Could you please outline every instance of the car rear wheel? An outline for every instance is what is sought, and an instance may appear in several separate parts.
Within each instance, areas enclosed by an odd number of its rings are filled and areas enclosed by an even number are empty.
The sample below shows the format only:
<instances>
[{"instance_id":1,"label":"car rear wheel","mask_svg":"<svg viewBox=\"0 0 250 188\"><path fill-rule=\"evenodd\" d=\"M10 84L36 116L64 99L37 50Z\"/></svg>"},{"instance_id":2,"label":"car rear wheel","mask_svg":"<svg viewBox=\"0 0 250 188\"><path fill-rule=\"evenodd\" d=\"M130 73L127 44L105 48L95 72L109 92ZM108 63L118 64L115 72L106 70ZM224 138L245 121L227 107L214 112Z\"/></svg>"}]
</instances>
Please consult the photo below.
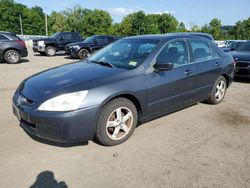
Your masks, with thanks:
<instances>
[{"instance_id":1,"label":"car rear wheel","mask_svg":"<svg viewBox=\"0 0 250 188\"><path fill-rule=\"evenodd\" d=\"M80 51L79 49L78 56L80 59L84 59L90 56L90 54L88 50L86 49L81 49Z\"/></svg>"},{"instance_id":2,"label":"car rear wheel","mask_svg":"<svg viewBox=\"0 0 250 188\"><path fill-rule=\"evenodd\" d=\"M6 51L4 55L4 60L7 62L5 63L11 64L15 64L20 62L21 56L19 52L15 50L10 50Z\"/></svg>"},{"instance_id":3,"label":"car rear wheel","mask_svg":"<svg viewBox=\"0 0 250 188\"><path fill-rule=\"evenodd\" d=\"M205 101L211 104L217 104L221 103L224 98L224 97L226 93L227 86L227 82L225 78L222 76L220 76L215 83L212 91L207 101Z\"/></svg>"},{"instance_id":4,"label":"car rear wheel","mask_svg":"<svg viewBox=\"0 0 250 188\"><path fill-rule=\"evenodd\" d=\"M56 51L55 47L51 46L48 46L47 48L46 46L45 53L47 56L55 56L56 55Z\"/></svg>"},{"instance_id":5,"label":"car rear wheel","mask_svg":"<svg viewBox=\"0 0 250 188\"><path fill-rule=\"evenodd\" d=\"M123 98L117 98L106 104L102 110L98 119L96 133L96 139L102 144L106 146L111 146L120 144L126 141L132 134L137 124L138 116L137 110L135 106L132 102L127 99Z\"/></svg>"}]
</instances>

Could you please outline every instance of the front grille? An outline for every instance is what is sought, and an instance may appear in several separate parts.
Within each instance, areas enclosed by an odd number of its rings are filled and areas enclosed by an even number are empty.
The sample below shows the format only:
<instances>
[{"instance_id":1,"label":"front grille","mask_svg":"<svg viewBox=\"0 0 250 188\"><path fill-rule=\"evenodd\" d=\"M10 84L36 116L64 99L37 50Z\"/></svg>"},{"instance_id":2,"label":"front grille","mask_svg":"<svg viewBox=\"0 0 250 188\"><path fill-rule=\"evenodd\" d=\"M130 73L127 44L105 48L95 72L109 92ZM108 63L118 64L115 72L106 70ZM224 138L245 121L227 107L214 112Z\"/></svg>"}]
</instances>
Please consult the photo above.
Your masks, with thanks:
<instances>
[{"instance_id":1,"label":"front grille","mask_svg":"<svg viewBox=\"0 0 250 188\"><path fill-rule=\"evenodd\" d=\"M21 120L21 124L22 124L29 127L34 128L36 128L36 124L31 123L26 121L22 119Z\"/></svg>"},{"instance_id":2,"label":"front grille","mask_svg":"<svg viewBox=\"0 0 250 188\"><path fill-rule=\"evenodd\" d=\"M250 62L236 62L236 66L239 67L246 67L250 66Z\"/></svg>"}]
</instances>

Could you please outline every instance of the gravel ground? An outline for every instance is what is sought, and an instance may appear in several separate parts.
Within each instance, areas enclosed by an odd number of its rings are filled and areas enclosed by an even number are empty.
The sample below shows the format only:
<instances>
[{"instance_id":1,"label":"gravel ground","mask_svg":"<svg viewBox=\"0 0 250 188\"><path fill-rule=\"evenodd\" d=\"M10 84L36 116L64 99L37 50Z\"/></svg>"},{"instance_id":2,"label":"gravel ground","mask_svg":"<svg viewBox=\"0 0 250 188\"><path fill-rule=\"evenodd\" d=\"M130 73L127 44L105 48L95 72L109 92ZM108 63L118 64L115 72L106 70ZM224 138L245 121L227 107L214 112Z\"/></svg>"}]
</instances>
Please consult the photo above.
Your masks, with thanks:
<instances>
[{"instance_id":1,"label":"gravel ground","mask_svg":"<svg viewBox=\"0 0 250 188\"><path fill-rule=\"evenodd\" d=\"M107 187L111 188L124 187L210 187L227 188L250 187L250 80L237 80L227 92L225 99L220 105L214 106L201 103L177 112L149 122L138 127L132 137L126 143L113 147L104 147L92 142L68 147L48 144L36 141L30 137L19 127L16 117L12 115L11 98L16 88L22 80L28 76L46 69L74 61L62 55L55 57L48 57L36 56L30 51L29 57L23 60L23 63L14 65L0 64L0 187L6 188L47 187Z\"/></svg>"}]
</instances>

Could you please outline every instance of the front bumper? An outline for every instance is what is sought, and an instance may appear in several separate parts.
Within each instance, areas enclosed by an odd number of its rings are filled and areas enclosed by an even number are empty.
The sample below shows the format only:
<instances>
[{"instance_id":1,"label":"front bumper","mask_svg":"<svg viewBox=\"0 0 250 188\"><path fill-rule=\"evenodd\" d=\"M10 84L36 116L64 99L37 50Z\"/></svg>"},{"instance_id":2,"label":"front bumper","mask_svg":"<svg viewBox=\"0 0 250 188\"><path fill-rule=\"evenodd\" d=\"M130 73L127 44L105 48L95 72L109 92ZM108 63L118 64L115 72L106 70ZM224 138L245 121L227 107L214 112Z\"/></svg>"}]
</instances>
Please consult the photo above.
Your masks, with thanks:
<instances>
[{"instance_id":1,"label":"front bumper","mask_svg":"<svg viewBox=\"0 0 250 188\"><path fill-rule=\"evenodd\" d=\"M250 62L239 62L241 63L236 62L235 76L238 77L243 77L250 78Z\"/></svg>"},{"instance_id":2,"label":"front bumper","mask_svg":"<svg viewBox=\"0 0 250 188\"><path fill-rule=\"evenodd\" d=\"M33 52L45 52L45 48L46 46L45 45L43 46L34 45L33 48Z\"/></svg>"},{"instance_id":3,"label":"front bumper","mask_svg":"<svg viewBox=\"0 0 250 188\"><path fill-rule=\"evenodd\" d=\"M76 58L78 58L78 53L79 49L73 48L69 48L67 49L66 49L65 53L70 56Z\"/></svg>"},{"instance_id":4,"label":"front bumper","mask_svg":"<svg viewBox=\"0 0 250 188\"><path fill-rule=\"evenodd\" d=\"M69 112L44 112L35 110L35 111L28 107L16 104L13 99L13 111L14 115L18 118L21 127L27 132L33 136L41 138L46 140L63 143L75 143L88 141L93 139L95 133L97 112L97 107L87 108Z\"/></svg>"}]
</instances>

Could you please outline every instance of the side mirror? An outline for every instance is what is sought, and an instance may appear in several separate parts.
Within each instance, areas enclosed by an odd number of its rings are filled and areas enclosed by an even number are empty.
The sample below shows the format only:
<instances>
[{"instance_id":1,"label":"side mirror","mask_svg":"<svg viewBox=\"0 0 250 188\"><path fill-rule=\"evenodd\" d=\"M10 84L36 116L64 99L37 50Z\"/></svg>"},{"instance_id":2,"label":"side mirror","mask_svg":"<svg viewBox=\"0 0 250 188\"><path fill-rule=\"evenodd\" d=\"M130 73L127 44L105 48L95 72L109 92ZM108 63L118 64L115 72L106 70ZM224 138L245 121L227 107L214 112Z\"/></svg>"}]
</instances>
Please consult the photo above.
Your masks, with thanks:
<instances>
[{"instance_id":1,"label":"side mirror","mask_svg":"<svg viewBox=\"0 0 250 188\"><path fill-rule=\"evenodd\" d=\"M168 71L172 69L173 69L174 65L173 63L160 62L156 62L156 64L154 66L155 69L161 71Z\"/></svg>"},{"instance_id":2,"label":"side mirror","mask_svg":"<svg viewBox=\"0 0 250 188\"><path fill-rule=\"evenodd\" d=\"M59 38L60 41L63 41L64 39L63 35L62 37L61 35Z\"/></svg>"}]
</instances>

